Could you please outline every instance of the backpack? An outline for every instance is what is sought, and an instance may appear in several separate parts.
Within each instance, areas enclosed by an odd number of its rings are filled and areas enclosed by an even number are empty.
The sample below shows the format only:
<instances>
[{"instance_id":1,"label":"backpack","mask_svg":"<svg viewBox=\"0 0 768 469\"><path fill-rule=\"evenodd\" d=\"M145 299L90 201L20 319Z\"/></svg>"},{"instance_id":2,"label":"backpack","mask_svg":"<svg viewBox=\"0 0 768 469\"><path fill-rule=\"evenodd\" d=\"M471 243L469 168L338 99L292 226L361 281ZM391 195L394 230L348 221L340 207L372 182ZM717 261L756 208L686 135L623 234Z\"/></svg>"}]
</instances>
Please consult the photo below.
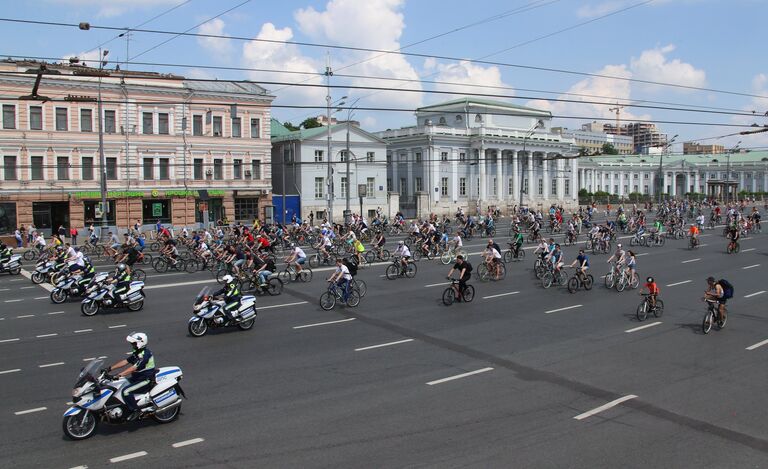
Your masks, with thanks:
<instances>
[{"instance_id":1,"label":"backpack","mask_svg":"<svg viewBox=\"0 0 768 469\"><path fill-rule=\"evenodd\" d=\"M734 288L732 284L725 279L721 279L717 282L721 287L723 290L723 294L722 299L729 299L733 297L734 293Z\"/></svg>"},{"instance_id":2,"label":"backpack","mask_svg":"<svg viewBox=\"0 0 768 469\"><path fill-rule=\"evenodd\" d=\"M357 273L358 267L356 263L346 258L345 258L343 262L347 267L350 273L353 277L357 275Z\"/></svg>"},{"instance_id":3,"label":"backpack","mask_svg":"<svg viewBox=\"0 0 768 469\"><path fill-rule=\"evenodd\" d=\"M467 261L465 259L464 263L464 267L466 274L470 274L472 272L473 268L471 264Z\"/></svg>"}]
</instances>

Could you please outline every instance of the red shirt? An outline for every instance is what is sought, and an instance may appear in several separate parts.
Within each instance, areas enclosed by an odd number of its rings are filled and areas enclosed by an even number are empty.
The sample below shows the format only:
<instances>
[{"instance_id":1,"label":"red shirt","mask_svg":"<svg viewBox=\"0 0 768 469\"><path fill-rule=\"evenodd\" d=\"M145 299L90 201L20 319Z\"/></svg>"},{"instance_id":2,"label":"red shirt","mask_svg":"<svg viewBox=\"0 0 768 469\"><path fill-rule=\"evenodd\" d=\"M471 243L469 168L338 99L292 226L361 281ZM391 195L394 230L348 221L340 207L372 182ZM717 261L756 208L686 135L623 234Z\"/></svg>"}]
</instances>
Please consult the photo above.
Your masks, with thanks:
<instances>
[{"instance_id":1,"label":"red shirt","mask_svg":"<svg viewBox=\"0 0 768 469\"><path fill-rule=\"evenodd\" d=\"M653 283L646 283L645 286L648 290L650 294L654 294L658 295L660 291L656 283L652 282Z\"/></svg>"}]
</instances>

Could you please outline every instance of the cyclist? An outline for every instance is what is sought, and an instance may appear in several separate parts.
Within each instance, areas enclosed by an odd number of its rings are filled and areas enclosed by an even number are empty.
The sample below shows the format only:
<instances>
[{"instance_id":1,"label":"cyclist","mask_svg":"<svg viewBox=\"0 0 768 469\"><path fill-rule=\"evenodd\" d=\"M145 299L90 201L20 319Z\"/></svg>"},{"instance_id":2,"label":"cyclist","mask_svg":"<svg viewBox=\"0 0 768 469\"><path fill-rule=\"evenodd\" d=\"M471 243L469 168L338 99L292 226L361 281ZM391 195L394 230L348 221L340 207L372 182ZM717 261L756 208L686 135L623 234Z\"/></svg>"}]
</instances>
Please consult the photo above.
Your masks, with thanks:
<instances>
[{"instance_id":1,"label":"cyclist","mask_svg":"<svg viewBox=\"0 0 768 469\"><path fill-rule=\"evenodd\" d=\"M493 241L489 239L486 249L483 254L485 257L485 261L488 268L489 272L493 272L493 276L496 278L499 278L501 273L501 255L499 251Z\"/></svg>"},{"instance_id":2,"label":"cyclist","mask_svg":"<svg viewBox=\"0 0 768 469\"><path fill-rule=\"evenodd\" d=\"M737 244L740 237L740 229L735 225L731 225L727 236L730 240L728 247L729 250L734 249Z\"/></svg>"},{"instance_id":3,"label":"cyclist","mask_svg":"<svg viewBox=\"0 0 768 469\"><path fill-rule=\"evenodd\" d=\"M296 273L297 277L302 270L302 266L306 260L306 255L304 251L298 246L292 243L290 246L292 250L290 254L284 261L288 264L294 263L296 269Z\"/></svg>"},{"instance_id":4,"label":"cyclist","mask_svg":"<svg viewBox=\"0 0 768 469\"><path fill-rule=\"evenodd\" d=\"M468 261L465 261L463 255L458 255L456 262L449 272L446 278L450 279L454 271L459 271L459 280L458 285L454 284L453 287L454 288L456 301L462 301L462 297L461 293L466 289L466 282L471 278L472 266Z\"/></svg>"},{"instance_id":5,"label":"cyclist","mask_svg":"<svg viewBox=\"0 0 768 469\"><path fill-rule=\"evenodd\" d=\"M646 282L644 286L648 291L648 295L649 301L651 308L655 308L656 300L660 292L660 290L653 277L647 277Z\"/></svg>"},{"instance_id":6,"label":"cyclist","mask_svg":"<svg viewBox=\"0 0 768 469\"><path fill-rule=\"evenodd\" d=\"M380 258L381 256L382 250L386 242L386 239L382 230L375 235L372 245L374 251Z\"/></svg>"},{"instance_id":7,"label":"cyclist","mask_svg":"<svg viewBox=\"0 0 768 469\"><path fill-rule=\"evenodd\" d=\"M365 251L365 247L359 239L355 239L353 243L353 247L355 252L355 258L357 265L361 265L363 263L363 259Z\"/></svg>"},{"instance_id":8,"label":"cyclist","mask_svg":"<svg viewBox=\"0 0 768 469\"><path fill-rule=\"evenodd\" d=\"M401 273L404 273L408 262L411 256L410 250L407 245L405 245L404 241L399 241L398 246L396 250L393 255L400 258Z\"/></svg>"},{"instance_id":9,"label":"cyclist","mask_svg":"<svg viewBox=\"0 0 768 469\"><path fill-rule=\"evenodd\" d=\"M606 261L610 264L610 263L615 260L615 267L616 271L619 271L621 267L625 265L626 259L626 253L623 249L621 243L618 243L615 253Z\"/></svg>"},{"instance_id":10,"label":"cyclist","mask_svg":"<svg viewBox=\"0 0 768 469\"><path fill-rule=\"evenodd\" d=\"M688 233L694 245L698 244L699 240L698 237L700 233L699 229L695 224L691 223L689 227Z\"/></svg>"},{"instance_id":11,"label":"cyclist","mask_svg":"<svg viewBox=\"0 0 768 469\"><path fill-rule=\"evenodd\" d=\"M523 233L518 230L515 232L514 243L514 257L518 259L520 252L520 250L524 241Z\"/></svg>"},{"instance_id":12,"label":"cyclist","mask_svg":"<svg viewBox=\"0 0 768 469\"><path fill-rule=\"evenodd\" d=\"M633 279L636 275L636 255L632 250L628 250L625 257L626 267L625 271L629 280L630 286Z\"/></svg>"},{"instance_id":13,"label":"cyclist","mask_svg":"<svg viewBox=\"0 0 768 469\"><path fill-rule=\"evenodd\" d=\"M348 299L352 277L348 267L343 262L342 258L336 258L336 271L328 278L328 282L336 282L337 286L344 286L342 302L347 303Z\"/></svg>"},{"instance_id":14,"label":"cyclist","mask_svg":"<svg viewBox=\"0 0 768 469\"><path fill-rule=\"evenodd\" d=\"M547 255L547 259L552 263L554 273L558 273L564 264L564 256L562 252L559 244L554 244L554 249Z\"/></svg>"},{"instance_id":15,"label":"cyclist","mask_svg":"<svg viewBox=\"0 0 768 469\"><path fill-rule=\"evenodd\" d=\"M726 297L724 289L720 282L716 282L714 277L711 276L707 278L708 288L705 292L704 300L709 299L717 300L718 306L718 320L721 321L725 314L725 305L728 298Z\"/></svg>"},{"instance_id":16,"label":"cyclist","mask_svg":"<svg viewBox=\"0 0 768 469\"><path fill-rule=\"evenodd\" d=\"M574 261L570 266L572 267L576 267L577 273L581 276L582 280L586 277L586 272L589 268L589 261L588 257L583 249L580 249L577 257Z\"/></svg>"}]
</instances>

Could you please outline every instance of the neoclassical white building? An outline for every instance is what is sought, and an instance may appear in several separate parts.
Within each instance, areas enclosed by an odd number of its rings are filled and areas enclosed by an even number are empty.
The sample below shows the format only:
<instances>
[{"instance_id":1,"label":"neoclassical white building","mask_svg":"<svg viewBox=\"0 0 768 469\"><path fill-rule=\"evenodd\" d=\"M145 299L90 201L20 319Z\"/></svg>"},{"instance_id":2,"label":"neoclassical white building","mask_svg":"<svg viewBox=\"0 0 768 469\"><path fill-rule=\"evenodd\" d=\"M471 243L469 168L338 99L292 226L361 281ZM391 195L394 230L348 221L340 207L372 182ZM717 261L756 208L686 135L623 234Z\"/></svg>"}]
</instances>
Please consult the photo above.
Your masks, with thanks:
<instances>
[{"instance_id":1,"label":"neoclassical white building","mask_svg":"<svg viewBox=\"0 0 768 469\"><path fill-rule=\"evenodd\" d=\"M415 126L374 133L387 143L387 190L400 194L400 208L406 216L453 212L459 207L469 208L472 214L480 207L495 206L506 212L521 203L532 208L547 207L552 203L572 206L577 204L577 186L578 160L562 158L574 152L574 140L551 131L551 113L497 101L472 98L463 98L417 109Z\"/></svg>"}]
</instances>

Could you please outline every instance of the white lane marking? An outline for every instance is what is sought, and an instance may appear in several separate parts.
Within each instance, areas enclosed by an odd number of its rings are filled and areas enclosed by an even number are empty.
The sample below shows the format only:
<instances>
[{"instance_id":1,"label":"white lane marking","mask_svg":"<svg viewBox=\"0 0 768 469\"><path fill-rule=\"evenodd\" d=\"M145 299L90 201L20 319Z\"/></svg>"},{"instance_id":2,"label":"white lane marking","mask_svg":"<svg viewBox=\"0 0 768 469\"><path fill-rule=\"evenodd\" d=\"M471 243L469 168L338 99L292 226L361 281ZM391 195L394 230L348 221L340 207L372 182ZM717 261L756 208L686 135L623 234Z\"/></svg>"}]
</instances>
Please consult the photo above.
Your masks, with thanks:
<instances>
[{"instance_id":1,"label":"white lane marking","mask_svg":"<svg viewBox=\"0 0 768 469\"><path fill-rule=\"evenodd\" d=\"M118 325L108 326L108 329L113 329L127 327L127 325L123 324Z\"/></svg>"},{"instance_id":2,"label":"white lane marking","mask_svg":"<svg viewBox=\"0 0 768 469\"><path fill-rule=\"evenodd\" d=\"M9 288L4 288L0 289L0 291L8 291L11 289Z\"/></svg>"},{"instance_id":3,"label":"white lane marking","mask_svg":"<svg viewBox=\"0 0 768 469\"><path fill-rule=\"evenodd\" d=\"M514 292L509 292L505 293L492 295L483 297L481 298L485 299L490 299L494 298L501 297L518 294L520 292L518 291L512 291Z\"/></svg>"},{"instance_id":4,"label":"white lane marking","mask_svg":"<svg viewBox=\"0 0 768 469\"><path fill-rule=\"evenodd\" d=\"M643 252L645 253L640 253L635 255L635 257L637 257L649 255L649 253L647 252Z\"/></svg>"},{"instance_id":5,"label":"white lane marking","mask_svg":"<svg viewBox=\"0 0 768 469\"><path fill-rule=\"evenodd\" d=\"M391 342L375 345L363 347L355 349L354 349L356 352L361 351L369 350L379 348L395 345L406 343L414 341L414 339L405 339L403 340Z\"/></svg>"},{"instance_id":6,"label":"white lane marking","mask_svg":"<svg viewBox=\"0 0 768 469\"><path fill-rule=\"evenodd\" d=\"M426 288L428 288L438 286L442 286L451 284L451 282L442 282L440 283L430 284L423 286Z\"/></svg>"},{"instance_id":7,"label":"white lane marking","mask_svg":"<svg viewBox=\"0 0 768 469\"><path fill-rule=\"evenodd\" d=\"M13 279L8 281L12 282L16 282L24 280L22 279ZM22 268L22 276L24 271Z\"/></svg>"},{"instance_id":8,"label":"white lane marking","mask_svg":"<svg viewBox=\"0 0 768 469\"><path fill-rule=\"evenodd\" d=\"M36 315L32 314L29 314L27 315L20 315L16 317L17 319L33 317Z\"/></svg>"},{"instance_id":9,"label":"white lane marking","mask_svg":"<svg viewBox=\"0 0 768 469\"><path fill-rule=\"evenodd\" d=\"M748 252L753 251L757 248L751 248L747 249L741 250L741 252Z\"/></svg>"},{"instance_id":10,"label":"white lane marking","mask_svg":"<svg viewBox=\"0 0 768 469\"><path fill-rule=\"evenodd\" d=\"M55 362L57 363L52 363L40 365L37 367L41 368L45 368L49 367L60 366L66 364L63 362Z\"/></svg>"},{"instance_id":11,"label":"white lane marking","mask_svg":"<svg viewBox=\"0 0 768 469\"><path fill-rule=\"evenodd\" d=\"M132 453L121 456L115 457L110 459L110 463L115 463L124 461L140 457L145 456L148 454L146 451L141 451L133 453Z\"/></svg>"},{"instance_id":12,"label":"white lane marking","mask_svg":"<svg viewBox=\"0 0 768 469\"><path fill-rule=\"evenodd\" d=\"M573 418L577 420L582 420L599 413L611 408L619 404L624 402L639 397L635 395L627 395L591 410L584 413L578 415Z\"/></svg>"},{"instance_id":13,"label":"white lane marking","mask_svg":"<svg viewBox=\"0 0 768 469\"><path fill-rule=\"evenodd\" d=\"M86 465L81 465L79 466L75 466L68 469L88 469L88 466ZM67 403L67 405L72 405L68 403Z\"/></svg>"},{"instance_id":14,"label":"white lane marking","mask_svg":"<svg viewBox=\"0 0 768 469\"><path fill-rule=\"evenodd\" d=\"M21 371L21 369L12 369L8 370L0 371L0 375L5 374L13 373Z\"/></svg>"},{"instance_id":15,"label":"white lane marking","mask_svg":"<svg viewBox=\"0 0 768 469\"><path fill-rule=\"evenodd\" d=\"M553 310L545 311L545 314L549 314L562 311L578 308L584 306L580 304L579 305L575 305L567 307L555 309Z\"/></svg>"},{"instance_id":16,"label":"white lane marking","mask_svg":"<svg viewBox=\"0 0 768 469\"><path fill-rule=\"evenodd\" d=\"M320 326L334 324L347 322L356 320L354 319L356 318L350 318L341 320L325 322L311 324L298 326L294 326L293 329L299 329Z\"/></svg>"},{"instance_id":17,"label":"white lane marking","mask_svg":"<svg viewBox=\"0 0 768 469\"><path fill-rule=\"evenodd\" d=\"M683 264L695 262L702 260L699 258L693 258L695 259L691 259L684 261L680 262Z\"/></svg>"},{"instance_id":18,"label":"white lane marking","mask_svg":"<svg viewBox=\"0 0 768 469\"><path fill-rule=\"evenodd\" d=\"M195 285L206 284L213 284L215 281L215 279L209 279L211 280L206 280L183 282L173 283L169 284L155 285L145 286L143 290L148 290L165 288L169 288L181 286ZM314 268L313 271L317 271Z\"/></svg>"},{"instance_id":19,"label":"white lane marking","mask_svg":"<svg viewBox=\"0 0 768 469\"><path fill-rule=\"evenodd\" d=\"M486 367L481 369L444 378L426 383L426 384L431 386L459 379L478 374L491 371L495 368L490 367Z\"/></svg>"},{"instance_id":20,"label":"white lane marking","mask_svg":"<svg viewBox=\"0 0 768 469\"><path fill-rule=\"evenodd\" d=\"M53 290L53 286L49 284L45 283L41 283L43 284L38 284L37 286L41 287L49 292ZM24 269L21 270L21 275L27 279L31 279L31 275L29 272ZM13 280L9 280L12 281L21 281L25 279L15 279Z\"/></svg>"},{"instance_id":21,"label":"white lane marking","mask_svg":"<svg viewBox=\"0 0 768 469\"><path fill-rule=\"evenodd\" d=\"M749 298L766 293L766 291L760 291L750 294L744 296L744 298Z\"/></svg>"},{"instance_id":22,"label":"white lane marking","mask_svg":"<svg viewBox=\"0 0 768 469\"><path fill-rule=\"evenodd\" d=\"M19 288L22 290L25 289L30 289L35 288L34 284L33 286L27 286Z\"/></svg>"},{"instance_id":23,"label":"white lane marking","mask_svg":"<svg viewBox=\"0 0 768 469\"><path fill-rule=\"evenodd\" d=\"M94 330L92 329L84 329L82 330L75 330L74 333L80 333L91 332Z\"/></svg>"},{"instance_id":24,"label":"white lane marking","mask_svg":"<svg viewBox=\"0 0 768 469\"><path fill-rule=\"evenodd\" d=\"M37 335L36 338L40 338L53 337L58 335L58 333L48 333L50 334L45 334Z\"/></svg>"},{"instance_id":25,"label":"white lane marking","mask_svg":"<svg viewBox=\"0 0 768 469\"><path fill-rule=\"evenodd\" d=\"M259 310L271 309L276 308L292 306L307 304L309 302L305 301L300 301L302 302L298 302L283 304L274 305L257 308Z\"/></svg>"},{"instance_id":26,"label":"white lane marking","mask_svg":"<svg viewBox=\"0 0 768 469\"><path fill-rule=\"evenodd\" d=\"M43 411L47 410L47 407L41 407L37 408L29 409L26 410L14 412L15 415L22 415L37 412Z\"/></svg>"},{"instance_id":27,"label":"white lane marking","mask_svg":"<svg viewBox=\"0 0 768 469\"><path fill-rule=\"evenodd\" d=\"M106 356L101 356L97 357L93 357L85 358L83 360L84 362L97 360L98 359L104 359L108 357Z\"/></svg>"},{"instance_id":28,"label":"white lane marking","mask_svg":"<svg viewBox=\"0 0 768 469\"><path fill-rule=\"evenodd\" d=\"M12 339L8 339L0 340L0 344L1 343L15 342L21 340L18 338L14 338Z\"/></svg>"},{"instance_id":29,"label":"white lane marking","mask_svg":"<svg viewBox=\"0 0 768 469\"><path fill-rule=\"evenodd\" d=\"M52 312L46 313L49 315L54 315L63 314L66 312L64 311L54 311L56 312Z\"/></svg>"},{"instance_id":30,"label":"white lane marking","mask_svg":"<svg viewBox=\"0 0 768 469\"><path fill-rule=\"evenodd\" d=\"M700 244L699 243L699 247L704 247L709 245L705 243L704 243Z\"/></svg>"},{"instance_id":31,"label":"white lane marking","mask_svg":"<svg viewBox=\"0 0 768 469\"><path fill-rule=\"evenodd\" d=\"M756 265L745 266L747 267L742 267L742 270L752 269L753 268L758 267L761 265L759 264L754 264Z\"/></svg>"},{"instance_id":32,"label":"white lane marking","mask_svg":"<svg viewBox=\"0 0 768 469\"><path fill-rule=\"evenodd\" d=\"M642 330L648 328L656 326L662 324L662 322L656 322L652 323L641 326L627 330L623 331L626 333L630 333Z\"/></svg>"},{"instance_id":33,"label":"white lane marking","mask_svg":"<svg viewBox=\"0 0 768 469\"><path fill-rule=\"evenodd\" d=\"M47 299L50 297L48 296L42 296L41 297L37 297L33 298L36 300Z\"/></svg>"},{"instance_id":34,"label":"white lane marking","mask_svg":"<svg viewBox=\"0 0 768 469\"><path fill-rule=\"evenodd\" d=\"M758 348L764 345L768 344L768 339L762 341L752 345L745 349L750 351Z\"/></svg>"},{"instance_id":35,"label":"white lane marking","mask_svg":"<svg viewBox=\"0 0 768 469\"><path fill-rule=\"evenodd\" d=\"M687 280L683 281L670 284L667 284L666 287L671 287L685 284L690 283L693 281L691 280Z\"/></svg>"},{"instance_id":36,"label":"white lane marking","mask_svg":"<svg viewBox=\"0 0 768 469\"><path fill-rule=\"evenodd\" d=\"M3 302L8 303L19 302L23 300L21 299L13 299L11 300L6 300Z\"/></svg>"},{"instance_id":37,"label":"white lane marking","mask_svg":"<svg viewBox=\"0 0 768 469\"><path fill-rule=\"evenodd\" d=\"M199 443L206 441L202 438L196 438L188 440L187 440L171 444L173 448L179 448Z\"/></svg>"}]
</instances>

